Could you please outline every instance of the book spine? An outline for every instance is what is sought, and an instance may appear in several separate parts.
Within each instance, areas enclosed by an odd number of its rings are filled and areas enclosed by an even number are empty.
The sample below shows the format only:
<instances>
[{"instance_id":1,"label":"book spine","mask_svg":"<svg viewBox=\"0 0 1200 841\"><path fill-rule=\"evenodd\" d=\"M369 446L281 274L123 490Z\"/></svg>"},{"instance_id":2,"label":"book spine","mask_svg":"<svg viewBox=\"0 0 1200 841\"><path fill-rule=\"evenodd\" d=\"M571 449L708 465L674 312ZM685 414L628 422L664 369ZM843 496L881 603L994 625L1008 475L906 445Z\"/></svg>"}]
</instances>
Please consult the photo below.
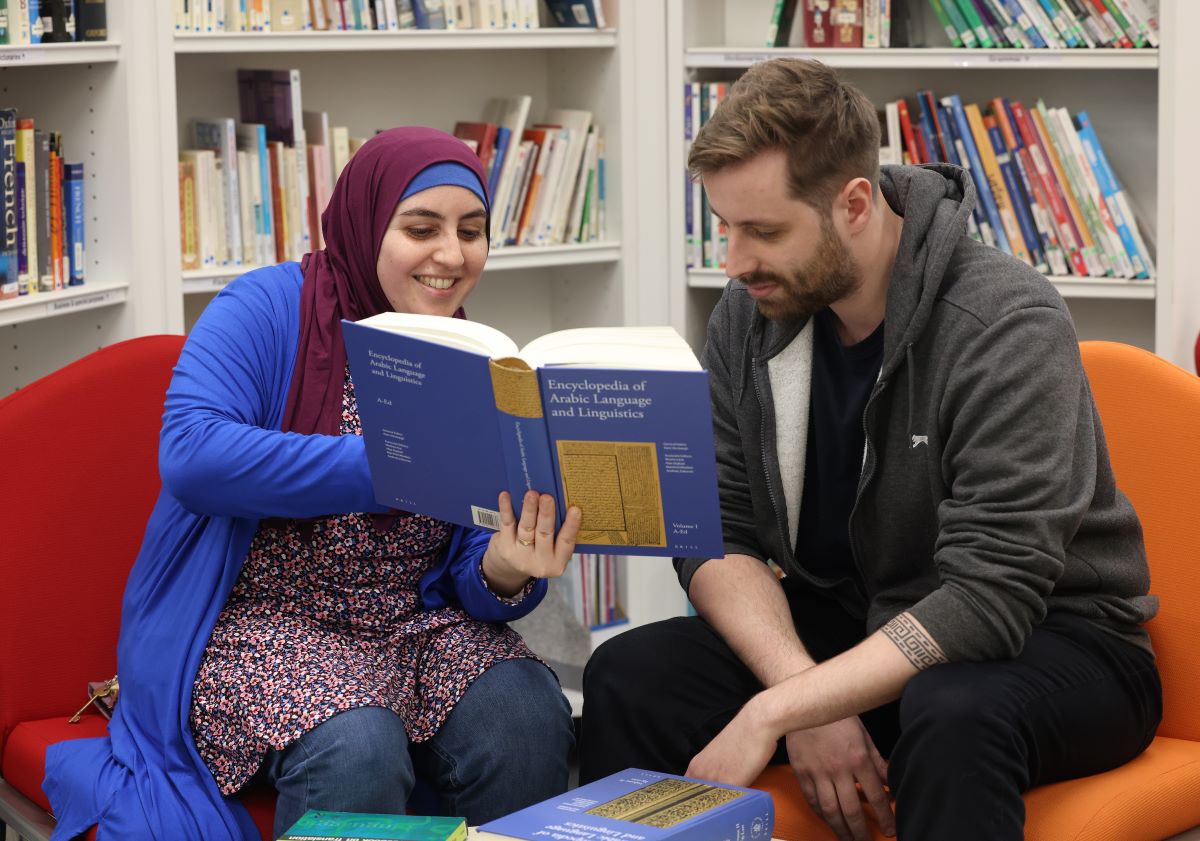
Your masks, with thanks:
<instances>
[{"instance_id":1,"label":"book spine","mask_svg":"<svg viewBox=\"0 0 1200 841\"><path fill-rule=\"evenodd\" d=\"M1040 250L1052 274L1061 275L1068 274L1065 259L1059 248L1051 219L1049 206L1041 190L1032 161L1018 134L1014 129L1007 102L998 96L990 103L993 116L1005 145L1010 152L1012 163L1040 245Z\"/></svg>"},{"instance_id":2,"label":"book spine","mask_svg":"<svg viewBox=\"0 0 1200 841\"><path fill-rule=\"evenodd\" d=\"M987 48L992 48L996 46L971 0L957 0L958 8L971 31L975 34L980 47Z\"/></svg>"},{"instance_id":3,"label":"book spine","mask_svg":"<svg viewBox=\"0 0 1200 841\"><path fill-rule=\"evenodd\" d=\"M61 136L54 132L51 136L50 163L50 195L51 217L51 249L53 269L53 288L57 290L65 288L67 280L63 259L63 234L62 221L63 217Z\"/></svg>"},{"instance_id":4,"label":"book spine","mask_svg":"<svg viewBox=\"0 0 1200 841\"><path fill-rule=\"evenodd\" d=\"M106 0L77 0L77 15L76 38L81 41L104 41L108 39L106 5Z\"/></svg>"},{"instance_id":5,"label":"book spine","mask_svg":"<svg viewBox=\"0 0 1200 841\"><path fill-rule=\"evenodd\" d=\"M16 111L12 109L0 109L0 180L2 184L2 200L0 204L0 299L18 297L19 291L17 245L18 232L17 219L16 129Z\"/></svg>"},{"instance_id":6,"label":"book spine","mask_svg":"<svg viewBox=\"0 0 1200 841\"><path fill-rule=\"evenodd\" d=\"M1081 125L1079 136L1082 147L1096 178L1101 191L1131 264L1135 277L1148 278L1149 274L1143 257L1131 231L1136 222L1125 214L1123 205L1118 200L1118 196L1121 191L1101 154L1098 138L1087 119L1086 114L1081 113L1078 118Z\"/></svg>"},{"instance_id":7,"label":"book spine","mask_svg":"<svg viewBox=\"0 0 1200 841\"><path fill-rule=\"evenodd\" d=\"M25 174L25 163L19 160L15 163L16 187L16 203L18 290L19 295L26 295L38 292L36 282L31 289L27 246L27 228L28 224L27 213Z\"/></svg>"},{"instance_id":8,"label":"book spine","mask_svg":"<svg viewBox=\"0 0 1200 841\"><path fill-rule=\"evenodd\" d=\"M952 47L959 48L964 46L959 34L957 27L955 27L941 0L928 0L931 8L941 27L946 34L950 42ZM949 0L952 4L953 0Z\"/></svg>"},{"instance_id":9,"label":"book spine","mask_svg":"<svg viewBox=\"0 0 1200 841\"><path fill-rule=\"evenodd\" d=\"M987 218L989 227L999 249L1011 253L997 207L991 191L981 158L981 152L976 143L966 113L958 95L952 95L948 100L956 126L970 164L970 171Z\"/></svg>"},{"instance_id":10,"label":"book spine","mask_svg":"<svg viewBox=\"0 0 1200 841\"><path fill-rule=\"evenodd\" d=\"M554 493L558 486L551 443L547 427L538 373L519 360L493 360L489 363L500 441L507 473L507 489L510 493L515 511L519 511L525 493L531 490L541 493ZM556 527L561 524L564 511L561 495L556 494Z\"/></svg>"},{"instance_id":11,"label":"book spine","mask_svg":"<svg viewBox=\"0 0 1200 841\"><path fill-rule=\"evenodd\" d=\"M69 286L83 285L86 277L85 248L85 220L84 165L80 163L66 164L67 204L67 251L69 258Z\"/></svg>"},{"instance_id":12,"label":"book spine","mask_svg":"<svg viewBox=\"0 0 1200 841\"><path fill-rule=\"evenodd\" d=\"M20 168L21 196L21 243L24 255L19 265L19 273L25 276L24 282L31 294L40 291L38 243L38 230L36 168L36 147L34 121L30 119L18 119L16 135L17 144L16 159Z\"/></svg>"},{"instance_id":13,"label":"book spine","mask_svg":"<svg viewBox=\"0 0 1200 841\"><path fill-rule=\"evenodd\" d=\"M34 136L34 162L36 191L35 212L37 228L37 278L40 291L53 291L53 267L50 243L49 159L49 135L46 131L36 130Z\"/></svg>"},{"instance_id":14,"label":"book spine","mask_svg":"<svg viewBox=\"0 0 1200 841\"><path fill-rule=\"evenodd\" d=\"M1088 276L1104 276L1106 270L1094 239L1076 199L1075 193L1062 163L1060 151L1056 146L1047 125L1038 110L1028 112L1031 125L1038 138L1039 146L1044 150L1049 166L1064 202L1069 217L1081 244L1081 250Z\"/></svg>"},{"instance_id":15,"label":"book spine","mask_svg":"<svg viewBox=\"0 0 1200 841\"><path fill-rule=\"evenodd\" d=\"M985 118L984 126L993 148L993 152L1002 176L1012 210L1018 224L1016 234L1023 242L1029 257L1029 262L1038 270L1045 273L1047 268L1041 249L1041 243L1029 209L1029 203L1017 179L1011 156L998 129L991 118Z\"/></svg>"},{"instance_id":16,"label":"book spine","mask_svg":"<svg viewBox=\"0 0 1200 841\"><path fill-rule=\"evenodd\" d=\"M1051 210L1057 228L1060 245L1066 250L1073 272L1083 278L1089 275L1089 268L1083 254L1083 243L1053 173L1049 160L1028 114L1019 102L1010 103L1014 125L1020 135L1023 145L1029 153L1038 179Z\"/></svg>"}]
</instances>

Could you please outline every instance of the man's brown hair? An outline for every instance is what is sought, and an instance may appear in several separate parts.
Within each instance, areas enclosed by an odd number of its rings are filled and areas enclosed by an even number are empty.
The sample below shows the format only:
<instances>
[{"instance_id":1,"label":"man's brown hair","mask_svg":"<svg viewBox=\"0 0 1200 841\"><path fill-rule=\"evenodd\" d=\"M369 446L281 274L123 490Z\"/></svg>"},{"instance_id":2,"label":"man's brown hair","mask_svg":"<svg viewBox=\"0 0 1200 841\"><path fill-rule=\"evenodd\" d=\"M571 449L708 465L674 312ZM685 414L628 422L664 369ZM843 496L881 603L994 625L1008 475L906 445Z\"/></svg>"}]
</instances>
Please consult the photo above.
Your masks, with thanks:
<instances>
[{"instance_id":1,"label":"man's brown hair","mask_svg":"<svg viewBox=\"0 0 1200 841\"><path fill-rule=\"evenodd\" d=\"M860 90L844 81L833 69L815 60L777 59L753 65L736 83L694 140L687 163L693 178L749 160L763 151L781 149L787 153L790 196L805 202L826 215L835 196L849 180L864 176L875 188L879 179L880 129L875 107Z\"/></svg>"}]
</instances>

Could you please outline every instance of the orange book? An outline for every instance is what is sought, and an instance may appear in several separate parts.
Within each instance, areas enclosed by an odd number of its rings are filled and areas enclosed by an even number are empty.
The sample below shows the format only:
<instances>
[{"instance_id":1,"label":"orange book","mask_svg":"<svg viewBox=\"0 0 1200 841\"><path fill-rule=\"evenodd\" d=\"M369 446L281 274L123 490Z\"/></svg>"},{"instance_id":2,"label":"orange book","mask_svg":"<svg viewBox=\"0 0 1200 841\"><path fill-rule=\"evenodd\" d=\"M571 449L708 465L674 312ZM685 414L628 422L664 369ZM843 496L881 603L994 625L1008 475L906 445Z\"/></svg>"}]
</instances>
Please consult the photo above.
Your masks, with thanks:
<instances>
[{"instance_id":1,"label":"orange book","mask_svg":"<svg viewBox=\"0 0 1200 841\"><path fill-rule=\"evenodd\" d=\"M542 183L549 156L549 152L553 134L549 129L543 128L525 129L522 136L522 140L532 140L535 144L536 158L528 192L520 216L515 239L517 245L523 244L527 229L531 222L539 190Z\"/></svg>"},{"instance_id":2,"label":"orange book","mask_svg":"<svg viewBox=\"0 0 1200 841\"><path fill-rule=\"evenodd\" d=\"M54 132L51 137L51 144L49 158L50 236L50 243L54 282L54 289L65 289L67 282L63 260L63 239L62 220L63 220L61 134Z\"/></svg>"},{"instance_id":3,"label":"orange book","mask_svg":"<svg viewBox=\"0 0 1200 841\"><path fill-rule=\"evenodd\" d=\"M1016 257L1029 265L1034 264L1026 246L1007 187L1004 180L989 136L980 111L975 103L964 105L964 111L989 185L991 189L1011 252Z\"/></svg>"}]
</instances>

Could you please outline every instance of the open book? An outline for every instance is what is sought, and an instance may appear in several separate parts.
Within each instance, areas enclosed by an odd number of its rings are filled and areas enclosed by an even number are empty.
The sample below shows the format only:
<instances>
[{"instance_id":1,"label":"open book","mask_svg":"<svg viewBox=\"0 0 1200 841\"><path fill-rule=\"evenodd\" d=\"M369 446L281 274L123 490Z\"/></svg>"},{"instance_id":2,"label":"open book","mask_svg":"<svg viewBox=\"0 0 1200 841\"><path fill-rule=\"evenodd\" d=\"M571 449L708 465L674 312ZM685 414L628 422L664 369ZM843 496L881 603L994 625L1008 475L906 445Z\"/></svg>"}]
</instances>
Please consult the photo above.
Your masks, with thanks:
<instances>
[{"instance_id":1,"label":"open book","mask_svg":"<svg viewBox=\"0 0 1200 841\"><path fill-rule=\"evenodd\" d=\"M586 328L547 334L519 348L503 333L480 323L435 316L387 313L342 324L377 501L381 504L459 524L498 528L497 496L508 489L518 510L526 489L555 495L559 520L571 504L583 512L578 551L625 551L640 555L723 555L708 380L690 348L670 327Z\"/></svg>"}]
</instances>

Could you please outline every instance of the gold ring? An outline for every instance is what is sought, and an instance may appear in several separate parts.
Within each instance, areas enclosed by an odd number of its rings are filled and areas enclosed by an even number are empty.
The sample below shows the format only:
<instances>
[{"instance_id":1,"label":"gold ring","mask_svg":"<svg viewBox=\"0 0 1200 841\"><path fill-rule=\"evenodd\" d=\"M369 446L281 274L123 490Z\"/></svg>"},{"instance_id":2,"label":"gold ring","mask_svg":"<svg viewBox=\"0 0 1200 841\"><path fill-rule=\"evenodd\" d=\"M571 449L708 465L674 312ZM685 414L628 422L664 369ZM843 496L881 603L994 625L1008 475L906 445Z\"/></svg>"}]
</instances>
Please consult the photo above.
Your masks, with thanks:
<instances>
[{"instance_id":1,"label":"gold ring","mask_svg":"<svg viewBox=\"0 0 1200 841\"><path fill-rule=\"evenodd\" d=\"M518 537L517 542L524 546L530 546L534 545L534 539L526 539Z\"/></svg>"}]
</instances>

